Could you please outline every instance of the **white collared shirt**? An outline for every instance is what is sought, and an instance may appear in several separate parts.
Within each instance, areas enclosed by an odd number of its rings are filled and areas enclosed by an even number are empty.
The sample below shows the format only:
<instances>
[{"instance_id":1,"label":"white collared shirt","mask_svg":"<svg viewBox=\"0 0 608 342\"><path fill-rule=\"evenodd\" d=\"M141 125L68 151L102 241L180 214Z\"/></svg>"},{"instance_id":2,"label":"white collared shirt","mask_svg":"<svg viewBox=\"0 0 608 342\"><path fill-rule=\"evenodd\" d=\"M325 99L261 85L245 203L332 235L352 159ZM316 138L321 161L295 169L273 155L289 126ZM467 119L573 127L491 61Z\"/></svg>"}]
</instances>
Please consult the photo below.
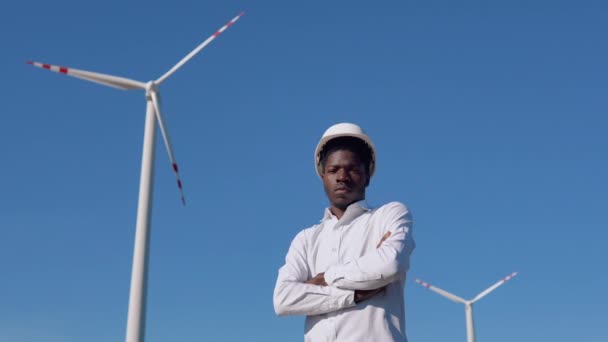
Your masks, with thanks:
<instances>
[{"instance_id":1,"label":"white collared shirt","mask_svg":"<svg viewBox=\"0 0 608 342\"><path fill-rule=\"evenodd\" d=\"M321 222L300 232L293 240L286 256L285 265L280 268L274 292L274 308L278 315L306 315L305 330L305 341L317 342L326 341L346 341L350 342L365 341L407 341L405 329L404 291L405 275L409 267L409 258L415 246L412 234L412 218L407 208L399 202L392 202L375 209L368 208L364 200L350 205L339 221L327 208ZM386 291L358 304L354 304L354 290L376 289L386 285ZM326 286L309 285L304 282L325 271ZM387 232L391 235L379 246L377 246Z\"/></svg>"}]
</instances>

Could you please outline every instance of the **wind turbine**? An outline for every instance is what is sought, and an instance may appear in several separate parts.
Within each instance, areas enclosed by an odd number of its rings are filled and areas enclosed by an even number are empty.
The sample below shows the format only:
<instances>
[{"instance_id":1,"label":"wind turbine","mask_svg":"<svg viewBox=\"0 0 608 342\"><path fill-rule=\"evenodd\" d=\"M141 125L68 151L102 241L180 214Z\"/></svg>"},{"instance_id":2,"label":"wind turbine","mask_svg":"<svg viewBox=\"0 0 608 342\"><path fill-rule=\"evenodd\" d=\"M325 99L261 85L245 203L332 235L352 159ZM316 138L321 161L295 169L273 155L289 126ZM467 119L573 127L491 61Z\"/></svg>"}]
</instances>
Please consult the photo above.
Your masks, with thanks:
<instances>
[{"instance_id":1,"label":"wind turbine","mask_svg":"<svg viewBox=\"0 0 608 342\"><path fill-rule=\"evenodd\" d=\"M517 272L514 272L499 281L480 293L471 300L466 300L458 296L448 292L423 281L419 279L415 279L417 283L457 303L461 303L465 305L466 320L467 330L467 342L475 342L475 334L473 320L473 316L472 305L479 300L518 274Z\"/></svg>"},{"instance_id":2,"label":"wind turbine","mask_svg":"<svg viewBox=\"0 0 608 342\"><path fill-rule=\"evenodd\" d=\"M172 167L177 179L177 185L181 195L182 204L186 205L178 167L161 112L159 100L160 96L159 85L163 82L241 17L245 13L240 13L199 45L158 79L144 82L117 76L41 63L31 61L27 63L41 68L123 90L145 90L146 100L146 113L138 205L134 251L128 314L126 338L126 342L144 342L145 327L149 234L152 191L153 167L155 152L156 128L156 120L159 125Z\"/></svg>"}]
</instances>

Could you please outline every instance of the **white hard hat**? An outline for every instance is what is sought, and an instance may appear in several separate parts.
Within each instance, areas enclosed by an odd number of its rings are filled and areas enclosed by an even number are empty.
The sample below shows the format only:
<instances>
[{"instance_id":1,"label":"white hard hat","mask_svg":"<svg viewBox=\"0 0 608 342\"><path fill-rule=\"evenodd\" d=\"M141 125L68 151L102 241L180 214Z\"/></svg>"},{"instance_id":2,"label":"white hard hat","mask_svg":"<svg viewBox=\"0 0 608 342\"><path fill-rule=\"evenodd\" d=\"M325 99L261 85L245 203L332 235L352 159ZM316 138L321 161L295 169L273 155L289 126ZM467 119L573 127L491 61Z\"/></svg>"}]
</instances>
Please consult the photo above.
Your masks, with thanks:
<instances>
[{"instance_id":1,"label":"white hard hat","mask_svg":"<svg viewBox=\"0 0 608 342\"><path fill-rule=\"evenodd\" d=\"M369 167L370 178L374 174L376 162L376 152L375 147L369 136L356 124L348 123L339 123L328 128L322 136L315 150L315 165L317 173L321 178L322 174L321 157L320 155L326 143L334 138L343 137L351 137L358 138L365 142L370 149L371 153L370 168Z\"/></svg>"}]
</instances>

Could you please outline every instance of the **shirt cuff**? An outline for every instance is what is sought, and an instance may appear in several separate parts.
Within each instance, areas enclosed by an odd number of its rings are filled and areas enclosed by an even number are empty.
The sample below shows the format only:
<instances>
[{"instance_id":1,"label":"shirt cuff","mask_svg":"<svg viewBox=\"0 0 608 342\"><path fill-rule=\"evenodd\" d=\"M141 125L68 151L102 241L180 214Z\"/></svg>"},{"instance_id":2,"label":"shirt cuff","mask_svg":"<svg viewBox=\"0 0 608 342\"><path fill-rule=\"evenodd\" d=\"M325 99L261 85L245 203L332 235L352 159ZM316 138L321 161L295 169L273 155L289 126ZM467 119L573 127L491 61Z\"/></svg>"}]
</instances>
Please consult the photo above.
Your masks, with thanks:
<instances>
[{"instance_id":1,"label":"shirt cuff","mask_svg":"<svg viewBox=\"0 0 608 342\"><path fill-rule=\"evenodd\" d=\"M342 271L339 266L330 266L324 273L324 278L326 283L330 286L334 284L334 282L344 277L342 273Z\"/></svg>"},{"instance_id":2,"label":"shirt cuff","mask_svg":"<svg viewBox=\"0 0 608 342\"><path fill-rule=\"evenodd\" d=\"M331 291L331 296L335 298L330 305L330 310L335 310L347 308L352 307L357 305L354 300L354 296L355 290L345 290L337 288L332 287L330 291Z\"/></svg>"}]
</instances>

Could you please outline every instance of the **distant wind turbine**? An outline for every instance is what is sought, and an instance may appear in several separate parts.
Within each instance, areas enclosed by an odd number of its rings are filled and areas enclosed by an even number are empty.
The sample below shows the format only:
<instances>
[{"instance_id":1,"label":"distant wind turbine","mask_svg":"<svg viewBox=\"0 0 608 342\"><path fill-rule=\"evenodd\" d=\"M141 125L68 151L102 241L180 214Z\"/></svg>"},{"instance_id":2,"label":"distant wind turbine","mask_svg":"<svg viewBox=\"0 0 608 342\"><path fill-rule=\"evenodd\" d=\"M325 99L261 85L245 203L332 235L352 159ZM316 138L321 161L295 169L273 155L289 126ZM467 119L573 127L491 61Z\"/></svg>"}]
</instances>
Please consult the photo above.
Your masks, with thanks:
<instances>
[{"instance_id":1,"label":"distant wind turbine","mask_svg":"<svg viewBox=\"0 0 608 342\"><path fill-rule=\"evenodd\" d=\"M92 82L124 90L131 90L136 89L145 90L146 100L146 114L139 194L134 252L126 337L126 342L144 342L145 327L148 257L149 233L152 190L153 167L155 152L156 126L156 119L159 125L172 167L177 179L177 185L181 195L182 204L186 204L178 167L160 109L160 98L159 85L175 72L230 26L236 22L244 13L240 13L199 45L162 76L146 83L122 77L30 61L27 63L34 66Z\"/></svg>"},{"instance_id":2,"label":"distant wind turbine","mask_svg":"<svg viewBox=\"0 0 608 342\"><path fill-rule=\"evenodd\" d=\"M460 297L434 286L419 279L416 279L416 282L421 285L455 302L464 304L465 306L466 319L467 333L467 342L475 342L475 335L473 319L473 314L472 305L479 300L518 274L517 272L514 272L509 275L488 288L480 293L471 300L466 300Z\"/></svg>"}]
</instances>

